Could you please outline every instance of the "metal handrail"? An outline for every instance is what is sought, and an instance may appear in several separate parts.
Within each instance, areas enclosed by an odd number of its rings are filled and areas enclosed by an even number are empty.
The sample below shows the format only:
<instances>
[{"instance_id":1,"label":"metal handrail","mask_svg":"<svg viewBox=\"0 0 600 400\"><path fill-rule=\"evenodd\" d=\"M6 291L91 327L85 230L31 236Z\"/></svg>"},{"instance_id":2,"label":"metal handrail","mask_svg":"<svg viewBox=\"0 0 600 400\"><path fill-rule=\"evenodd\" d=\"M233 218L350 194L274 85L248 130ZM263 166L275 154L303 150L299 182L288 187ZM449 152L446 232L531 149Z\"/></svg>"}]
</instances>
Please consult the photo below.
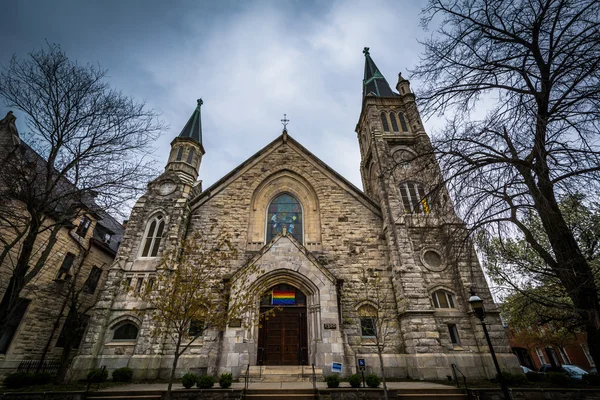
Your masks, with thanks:
<instances>
[{"instance_id":1,"label":"metal handrail","mask_svg":"<svg viewBox=\"0 0 600 400\"><path fill-rule=\"evenodd\" d=\"M318 399L318 393L316 385L315 364L314 366L314 362L312 365L312 378L313 388L315 399Z\"/></svg>"},{"instance_id":2,"label":"metal handrail","mask_svg":"<svg viewBox=\"0 0 600 400\"><path fill-rule=\"evenodd\" d=\"M262 379L262 367L264 362L263 358L264 356L264 352L265 348L263 347L259 347L258 350L260 351L259 364L259 379Z\"/></svg>"},{"instance_id":3,"label":"metal handrail","mask_svg":"<svg viewBox=\"0 0 600 400\"><path fill-rule=\"evenodd\" d=\"M458 380L457 373L457 372L462 376L465 389L467 393L468 399L471 400L471 394L468 388L466 376L460 370L454 362L451 366L455 382L456 382L457 388L460 388L460 384Z\"/></svg>"},{"instance_id":4,"label":"metal handrail","mask_svg":"<svg viewBox=\"0 0 600 400\"><path fill-rule=\"evenodd\" d=\"M103 374L106 369L106 367L104 364L102 367L89 377L87 378L88 382L86 390L86 393L89 392L89 389L93 378L100 373ZM98 390L100 385L103 382L99 380L96 390Z\"/></svg>"},{"instance_id":5,"label":"metal handrail","mask_svg":"<svg viewBox=\"0 0 600 400\"><path fill-rule=\"evenodd\" d=\"M247 366L245 378L244 389L242 395L242 399L244 399L246 395L246 393L248 389L249 372L250 364L247 365Z\"/></svg>"}]
</instances>

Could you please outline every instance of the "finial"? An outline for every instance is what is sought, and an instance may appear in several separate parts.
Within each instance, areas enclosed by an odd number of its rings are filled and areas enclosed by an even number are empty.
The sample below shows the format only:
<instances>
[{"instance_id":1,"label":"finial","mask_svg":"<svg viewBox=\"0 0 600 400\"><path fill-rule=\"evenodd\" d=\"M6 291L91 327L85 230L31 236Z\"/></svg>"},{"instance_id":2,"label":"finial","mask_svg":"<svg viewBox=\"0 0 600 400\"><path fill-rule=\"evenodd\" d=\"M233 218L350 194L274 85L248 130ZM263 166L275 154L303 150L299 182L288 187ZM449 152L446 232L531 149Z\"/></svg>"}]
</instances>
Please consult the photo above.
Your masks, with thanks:
<instances>
[{"instance_id":1,"label":"finial","mask_svg":"<svg viewBox=\"0 0 600 400\"><path fill-rule=\"evenodd\" d=\"M287 124L288 124L290 120L288 119L287 118L287 114L284 114L284 118L281 121L284 127L284 130L287 130Z\"/></svg>"},{"instance_id":2,"label":"finial","mask_svg":"<svg viewBox=\"0 0 600 400\"><path fill-rule=\"evenodd\" d=\"M197 99L197 105L200 106L203 104L203 100L200 98L201 99Z\"/></svg>"},{"instance_id":3,"label":"finial","mask_svg":"<svg viewBox=\"0 0 600 400\"><path fill-rule=\"evenodd\" d=\"M369 47L364 47L363 51L363 55L364 53L366 57L368 55L370 54L369 51Z\"/></svg>"}]
</instances>

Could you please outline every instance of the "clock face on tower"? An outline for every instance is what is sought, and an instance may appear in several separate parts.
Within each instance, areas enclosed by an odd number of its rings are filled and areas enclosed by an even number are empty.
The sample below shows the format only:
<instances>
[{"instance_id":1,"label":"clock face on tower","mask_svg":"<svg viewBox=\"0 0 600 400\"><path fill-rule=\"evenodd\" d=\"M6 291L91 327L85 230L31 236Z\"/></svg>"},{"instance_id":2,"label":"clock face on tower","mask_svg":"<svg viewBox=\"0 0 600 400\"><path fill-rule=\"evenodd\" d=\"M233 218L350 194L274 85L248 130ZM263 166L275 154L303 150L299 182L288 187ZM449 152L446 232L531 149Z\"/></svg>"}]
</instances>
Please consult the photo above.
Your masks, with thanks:
<instances>
[{"instance_id":1,"label":"clock face on tower","mask_svg":"<svg viewBox=\"0 0 600 400\"><path fill-rule=\"evenodd\" d=\"M163 181L159 186L158 191L160 195L167 195L173 193L176 189L176 184L172 181Z\"/></svg>"}]
</instances>

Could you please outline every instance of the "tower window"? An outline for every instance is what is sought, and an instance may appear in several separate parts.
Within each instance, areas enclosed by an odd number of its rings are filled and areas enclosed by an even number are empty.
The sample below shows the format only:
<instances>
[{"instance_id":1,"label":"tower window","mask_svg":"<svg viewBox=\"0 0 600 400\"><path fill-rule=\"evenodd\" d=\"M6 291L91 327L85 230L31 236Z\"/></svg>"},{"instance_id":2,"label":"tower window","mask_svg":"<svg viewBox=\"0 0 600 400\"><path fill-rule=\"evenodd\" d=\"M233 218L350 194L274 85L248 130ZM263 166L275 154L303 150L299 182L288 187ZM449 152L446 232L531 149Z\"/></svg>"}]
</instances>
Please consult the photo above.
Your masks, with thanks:
<instances>
[{"instance_id":1,"label":"tower window","mask_svg":"<svg viewBox=\"0 0 600 400\"><path fill-rule=\"evenodd\" d=\"M443 290L439 290L434 292L432 296L433 303L435 308L455 308L455 304L454 297L450 292Z\"/></svg>"},{"instance_id":2,"label":"tower window","mask_svg":"<svg viewBox=\"0 0 600 400\"><path fill-rule=\"evenodd\" d=\"M428 214L430 213L430 207L426 198L424 189L421 184L414 182L405 182L400 185L400 190L405 212L415 214L419 213Z\"/></svg>"},{"instance_id":3,"label":"tower window","mask_svg":"<svg viewBox=\"0 0 600 400\"><path fill-rule=\"evenodd\" d=\"M182 160L183 152L183 147L179 147L177 153L176 157L176 161L180 161Z\"/></svg>"},{"instance_id":4,"label":"tower window","mask_svg":"<svg viewBox=\"0 0 600 400\"><path fill-rule=\"evenodd\" d=\"M267 221L267 233L266 238L267 242L273 239L276 235L285 231L293 236L298 242L303 243L303 231L302 208L298 200L289 194L285 193L276 197L270 204L268 208Z\"/></svg>"},{"instance_id":5,"label":"tower window","mask_svg":"<svg viewBox=\"0 0 600 400\"><path fill-rule=\"evenodd\" d=\"M394 113L390 113L390 118L392 129L395 132L399 132L397 121Z\"/></svg>"},{"instance_id":6,"label":"tower window","mask_svg":"<svg viewBox=\"0 0 600 400\"><path fill-rule=\"evenodd\" d=\"M145 237L143 241L144 245L141 257L156 257L159 249L163 234L165 222L162 215L158 215L149 221L149 223Z\"/></svg>"},{"instance_id":7,"label":"tower window","mask_svg":"<svg viewBox=\"0 0 600 400\"><path fill-rule=\"evenodd\" d=\"M398 119L399 117L401 127L403 132L408 132L408 126L405 117L403 113L399 112L398 115Z\"/></svg>"},{"instance_id":8,"label":"tower window","mask_svg":"<svg viewBox=\"0 0 600 400\"><path fill-rule=\"evenodd\" d=\"M188 164L192 164L194 156L194 150L193 148L189 150L187 158L187 162Z\"/></svg>"},{"instance_id":9,"label":"tower window","mask_svg":"<svg viewBox=\"0 0 600 400\"><path fill-rule=\"evenodd\" d=\"M389 132L390 131L389 126L387 119L387 116L385 112L382 112L381 115L381 120L383 128L383 129L385 132Z\"/></svg>"}]
</instances>

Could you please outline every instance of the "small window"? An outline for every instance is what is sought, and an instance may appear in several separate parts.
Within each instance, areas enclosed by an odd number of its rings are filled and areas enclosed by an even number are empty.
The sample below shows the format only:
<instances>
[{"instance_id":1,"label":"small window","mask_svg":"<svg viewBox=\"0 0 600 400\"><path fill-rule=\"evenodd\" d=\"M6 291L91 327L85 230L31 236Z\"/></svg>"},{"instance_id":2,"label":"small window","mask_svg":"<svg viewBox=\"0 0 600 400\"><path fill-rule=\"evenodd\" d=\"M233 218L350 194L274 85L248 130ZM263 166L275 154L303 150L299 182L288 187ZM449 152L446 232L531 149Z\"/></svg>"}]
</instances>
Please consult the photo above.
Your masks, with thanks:
<instances>
[{"instance_id":1,"label":"small window","mask_svg":"<svg viewBox=\"0 0 600 400\"><path fill-rule=\"evenodd\" d=\"M536 347L535 350L541 364L542 365L548 364L544 356L543 352L540 348Z\"/></svg>"},{"instance_id":2,"label":"small window","mask_svg":"<svg viewBox=\"0 0 600 400\"><path fill-rule=\"evenodd\" d=\"M361 331L361 336L365 338L372 338L376 336L376 329L375 318L371 317L361 317L360 319Z\"/></svg>"},{"instance_id":3,"label":"small window","mask_svg":"<svg viewBox=\"0 0 600 400\"><path fill-rule=\"evenodd\" d=\"M91 223L91 220L85 216L82 216L80 223L76 231L77 235L83 238L85 237L87 233Z\"/></svg>"},{"instance_id":4,"label":"small window","mask_svg":"<svg viewBox=\"0 0 600 400\"><path fill-rule=\"evenodd\" d=\"M142 277L138 277L137 280L135 288L135 293L137 294L141 294L142 289L143 285L144 278Z\"/></svg>"},{"instance_id":5,"label":"small window","mask_svg":"<svg viewBox=\"0 0 600 400\"><path fill-rule=\"evenodd\" d=\"M403 113L399 112L398 115L398 119L399 117L401 127L403 132L408 132L408 126L405 117Z\"/></svg>"},{"instance_id":6,"label":"small window","mask_svg":"<svg viewBox=\"0 0 600 400\"><path fill-rule=\"evenodd\" d=\"M180 161L182 160L183 152L183 147L179 147L177 153L176 157L176 161Z\"/></svg>"},{"instance_id":7,"label":"small window","mask_svg":"<svg viewBox=\"0 0 600 400\"><path fill-rule=\"evenodd\" d=\"M144 257L156 257L159 249L163 234L165 223L164 219L162 215L158 215L149 221L147 231L145 237L143 241L144 245L141 256Z\"/></svg>"},{"instance_id":8,"label":"small window","mask_svg":"<svg viewBox=\"0 0 600 400\"><path fill-rule=\"evenodd\" d=\"M444 290L439 290L434 292L432 296L433 302L435 308L455 308L455 304L453 296L451 293Z\"/></svg>"},{"instance_id":9,"label":"small window","mask_svg":"<svg viewBox=\"0 0 600 400\"><path fill-rule=\"evenodd\" d=\"M95 266L93 266L87 279L84 285L84 291L91 294L95 293L98 283L102 273L101 269Z\"/></svg>"},{"instance_id":10,"label":"small window","mask_svg":"<svg viewBox=\"0 0 600 400\"><path fill-rule=\"evenodd\" d=\"M382 112L381 115L381 120L383 129L385 132L389 132L390 131L388 122L387 118L387 114L384 112Z\"/></svg>"},{"instance_id":11,"label":"small window","mask_svg":"<svg viewBox=\"0 0 600 400\"><path fill-rule=\"evenodd\" d=\"M147 282L146 289L147 292L151 292L149 291L153 290L155 282L155 278L154 277L150 277Z\"/></svg>"},{"instance_id":12,"label":"small window","mask_svg":"<svg viewBox=\"0 0 600 400\"><path fill-rule=\"evenodd\" d=\"M188 332L188 336L193 337L197 337L202 336L204 328L204 321L202 320L192 320L189 327Z\"/></svg>"},{"instance_id":13,"label":"small window","mask_svg":"<svg viewBox=\"0 0 600 400\"><path fill-rule=\"evenodd\" d=\"M113 339L117 341L121 340L124 341L128 341L137 339L138 332L138 328L133 324L128 322L119 326L114 332Z\"/></svg>"},{"instance_id":14,"label":"small window","mask_svg":"<svg viewBox=\"0 0 600 400\"><path fill-rule=\"evenodd\" d=\"M449 324L448 327L451 343L455 345L459 345L460 343L458 332L457 328L455 324Z\"/></svg>"},{"instance_id":15,"label":"small window","mask_svg":"<svg viewBox=\"0 0 600 400\"><path fill-rule=\"evenodd\" d=\"M70 280L71 276L69 272L75 259L75 255L72 253L67 253L63 261L61 266L55 279L57 280L66 281Z\"/></svg>"},{"instance_id":16,"label":"small window","mask_svg":"<svg viewBox=\"0 0 600 400\"><path fill-rule=\"evenodd\" d=\"M195 153L193 148L189 150L187 158L187 162L188 164L192 164Z\"/></svg>"},{"instance_id":17,"label":"small window","mask_svg":"<svg viewBox=\"0 0 600 400\"><path fill-rule=\"evenodd\" d=\"M397 121L394 113L393 112L388 116L390 116L390 120L393 132L399 132Z\"/></svg>"},{"instance_id":18,"label":"small window","mask_svg":"<svg viewBox=\"0 0 600 400\"><path fill-rule=\"evenodd\" d=\"M16 307L12 314L9 318L5 326L4 331L0 335L0 354L5 354L8 350L16 332L25 314L30 301L26 299L19 299Z\"/></svg>"},{"instance_id":19,"label":"small window","mask_svg":"<svg viewBox=\"0 0 600 400\"><path fill-rule=\"evenodd\" d=\"M425 191L422 185L416 182L405 182L400 184L400 189L403 205L406 213L419 214L417 213L426 214L430 214L430 205L425 195Z\"/></svg>"},{"instance_id":20,"label":"small window","mask_svg":"<svg viewBox=\"0 0 600 400\"><path fill-rule=\"evenodd\" d=\"M130 275L125 278L125 282L126 290L128 291L132 289L132 285L133 277L134 276Z\"/></svg>"}]
</instances>

